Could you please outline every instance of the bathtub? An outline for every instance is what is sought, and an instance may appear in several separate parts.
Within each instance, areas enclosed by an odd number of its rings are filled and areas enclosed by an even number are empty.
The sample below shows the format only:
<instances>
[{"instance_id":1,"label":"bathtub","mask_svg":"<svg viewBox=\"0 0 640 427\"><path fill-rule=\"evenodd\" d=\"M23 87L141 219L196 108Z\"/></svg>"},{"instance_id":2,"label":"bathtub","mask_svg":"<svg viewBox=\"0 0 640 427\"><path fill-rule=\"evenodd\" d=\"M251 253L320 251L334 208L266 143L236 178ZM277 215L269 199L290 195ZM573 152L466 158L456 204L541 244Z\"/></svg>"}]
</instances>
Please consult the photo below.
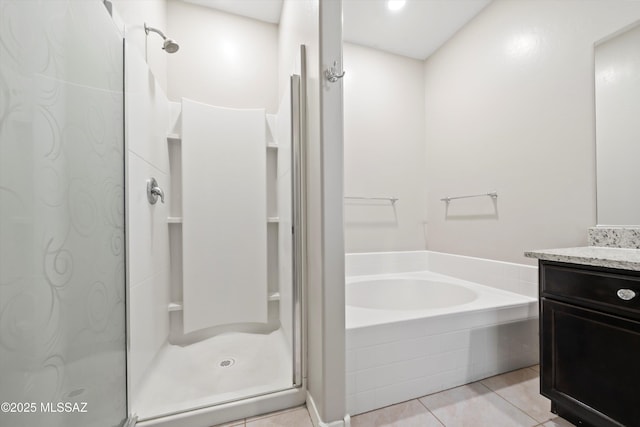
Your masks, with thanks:
<instances>
[{"instance_id":1,"label":"bathtub","mask_svg":"<svg viewBox=\"0 0 640 427\"><path fill-rule=\"evenodd\" d=\"M519 368L536 364L538 360L538 338L537 267L425 251L365 254L348 254L346 258L346 348L347 411L353 415L401 402Z\"/></svg>"}]
</instances>

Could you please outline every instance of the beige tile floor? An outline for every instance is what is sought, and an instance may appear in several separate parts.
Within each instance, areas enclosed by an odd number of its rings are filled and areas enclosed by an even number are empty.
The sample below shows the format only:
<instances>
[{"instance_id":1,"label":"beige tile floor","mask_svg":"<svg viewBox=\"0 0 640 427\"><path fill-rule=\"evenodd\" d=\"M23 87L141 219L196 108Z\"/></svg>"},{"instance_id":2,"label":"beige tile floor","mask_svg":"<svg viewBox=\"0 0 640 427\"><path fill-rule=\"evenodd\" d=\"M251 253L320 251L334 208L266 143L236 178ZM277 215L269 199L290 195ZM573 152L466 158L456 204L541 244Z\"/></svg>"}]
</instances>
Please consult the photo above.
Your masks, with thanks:
<instances>
[{"instance_id":1,"label":"beige tile floor","mask_svg":"<svg viewBox=\"0 0 640 427\"><path fill-rule=\"evenodd\" d=\"M550 401L539 394L539 366L533 366L492 377L473 383L355 416L351 420L351 427L574 427L572 424L550 412ZM223 425L227 427L243 426L250 427L313 427L306 407L298 407L275 413L242 420Z\"/></svg>"}]
</instances>

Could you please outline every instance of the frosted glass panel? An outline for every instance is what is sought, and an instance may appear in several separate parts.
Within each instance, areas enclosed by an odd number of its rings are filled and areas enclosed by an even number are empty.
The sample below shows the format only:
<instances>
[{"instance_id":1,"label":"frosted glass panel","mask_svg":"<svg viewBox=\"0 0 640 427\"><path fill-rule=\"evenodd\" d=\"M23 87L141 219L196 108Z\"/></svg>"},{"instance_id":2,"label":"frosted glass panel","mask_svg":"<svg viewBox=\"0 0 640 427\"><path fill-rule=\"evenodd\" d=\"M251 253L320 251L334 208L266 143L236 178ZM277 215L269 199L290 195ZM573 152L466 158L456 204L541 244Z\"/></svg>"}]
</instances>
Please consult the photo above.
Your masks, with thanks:
<instances>
[{"instance_id":1,"label":"frosted glass panel","mask_svg":"<svg viewBox=\"0 0 640 427\"><path fill-rule=\"evenodd\" d=\"M215 326L235 323L267 323L267 236L266 187L266 135L264 110L241 110L216 107L184 99L182 105L182 172L183 194L183 271L184 333Z\"/></svg>"},{"instance_id":2,"label":"frosted glass panel","mask_svg":"<svg viewBox=\"0 0 640 427\"><path fill-rule=\"evenodd\" d=\"M100 427L121 425L126 416L125 339L125 294L123 155L123 67L122 40L101 1L47 1L1 0L0 5L0 402L33 403L30 413L0 412L0 425L15 427ZM74 412L55 411L59 402Z\"/></svg>"}]
</instances>

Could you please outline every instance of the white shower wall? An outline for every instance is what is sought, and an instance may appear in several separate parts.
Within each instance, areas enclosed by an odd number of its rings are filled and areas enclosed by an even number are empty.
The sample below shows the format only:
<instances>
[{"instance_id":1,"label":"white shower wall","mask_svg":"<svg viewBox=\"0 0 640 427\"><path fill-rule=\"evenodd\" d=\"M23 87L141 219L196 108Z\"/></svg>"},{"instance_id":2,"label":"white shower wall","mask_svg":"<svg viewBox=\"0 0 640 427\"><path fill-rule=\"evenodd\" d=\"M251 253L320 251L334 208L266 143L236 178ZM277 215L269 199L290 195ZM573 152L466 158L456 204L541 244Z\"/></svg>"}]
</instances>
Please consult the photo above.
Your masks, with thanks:
<instances>
[{"instance_id":1,"label":"white shower wall","mask_svg":"<svg viewBox=\"0 0 640 427\"><path fill-rule=\"evenodd\" d=\"M125 50L126 76L125 113L127 153L126 157L127 189L127 219L129 305L129 369L130 383L134 396L140 380L169 335L169 320L167 309L170 298L169 267L169 230L167 224L171 194L169 190L170 180L167 135L170 124L169 102L138 50L127 44ZM146 180L154 176L165 191L165 203L149 204L146 193Z\"/></svg>"},{"instance_id":2,"label":"white shower wall","mask_svg":"<svg viewBox=\"0 0 640 427\"><path fill-rule=\"evenodd\" d=\"M145 22L150 26L164 30L166 28L167 12L167 0L111 0L113 7L116 11L119 18L124 22L126 29L126 39L139 53L143 58L146 50L148 51L146 55L148 64L160 86L166 93L167 83L167 54L161 49L162 45L162 39L156 35L151 35L146 49L147 36L144 30L144 24Z\"/></svg>"},{"instance_id":3,"label":"white shower wall","mask_svg":"<svg viewBox=\"0 0 640 427\"><path fill-rule=\"evenodd\" d=\"M244 323L267 323L267 190L264 184L266 173L266 119L263 109L234 109L218 107L182 99L182 194L183 298L184 302L183 317L185 333L220 325Z\"/></svg>"},{"instance_id":4,"label":"white shower wall","mask_svg":"<svg viewBox=\"0 0 640 427\"><path fill-rule=\"evenodd\" d=\"M275 113L278 106L277 86L278 72L278 25L259 21L176 0L167 0L167 34L180 43L180 50L167 58L168 88L168 95L171 100L179 102L182 97L212 105L234 108L265 108L268 113Z\"/></svg>"}]
</instances>

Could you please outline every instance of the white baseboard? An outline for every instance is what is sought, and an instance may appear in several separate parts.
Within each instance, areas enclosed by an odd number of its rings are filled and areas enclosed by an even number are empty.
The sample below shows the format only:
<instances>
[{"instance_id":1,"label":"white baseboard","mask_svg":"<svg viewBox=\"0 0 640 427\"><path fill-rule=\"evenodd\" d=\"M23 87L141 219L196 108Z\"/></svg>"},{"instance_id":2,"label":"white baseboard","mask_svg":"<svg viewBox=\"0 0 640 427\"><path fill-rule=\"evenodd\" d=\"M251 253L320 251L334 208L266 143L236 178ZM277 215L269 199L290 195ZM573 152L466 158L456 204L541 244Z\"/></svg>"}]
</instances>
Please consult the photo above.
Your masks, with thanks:
<instances>
[{"instance_id":1,"label":"white baseboard","mask_svg":"<svg viewBox=\"0 0 640 427\"><path fill-rule=\"evenodd\" d=\"M313 399L307 390L307 408L311 418L314 427L351 427L349 414L346 414L343 420L339 420L328 423L324 422L321 418L318 412L317 408Z\"/></svg>"}]
</instances>

